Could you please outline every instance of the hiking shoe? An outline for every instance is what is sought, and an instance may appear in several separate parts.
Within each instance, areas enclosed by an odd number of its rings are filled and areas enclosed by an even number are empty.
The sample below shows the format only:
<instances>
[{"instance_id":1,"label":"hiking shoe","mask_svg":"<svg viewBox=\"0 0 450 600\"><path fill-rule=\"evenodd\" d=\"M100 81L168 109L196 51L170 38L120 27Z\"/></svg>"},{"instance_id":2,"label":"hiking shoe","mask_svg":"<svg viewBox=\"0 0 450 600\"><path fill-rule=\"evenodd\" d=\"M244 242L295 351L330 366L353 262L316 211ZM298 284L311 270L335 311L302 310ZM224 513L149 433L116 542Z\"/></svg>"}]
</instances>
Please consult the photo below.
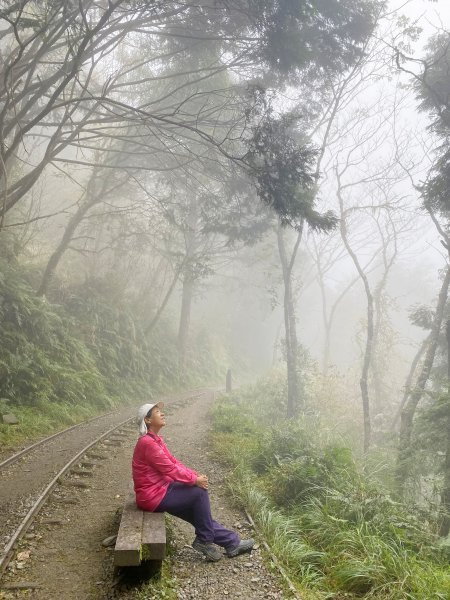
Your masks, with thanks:
<instances>
[{"instance_id":1,"label":"hiking shoe","mask_svg":"<svg viewBox=\"0 0 450 600\"><path fill-rule=\"evenodd\" d=\"M205 556L207 561L213 561L215 562L221 559L222 554L217 547L213 544L200 541L197 537L192 544L192 548Z\"/></svg>"},{"instance_id":2,"label":"hiking shoe","mask_svg":"<svg viewBox=\"0 0 450 600\"><path fill-rule=\"evenodd\" d=\"M226 553L228 557L233 557L237 556L246 552L250 552L255 544L255 540L252 538L245 540L241 540L238 546L226 549Z\"/></svg>"}]
</instances>

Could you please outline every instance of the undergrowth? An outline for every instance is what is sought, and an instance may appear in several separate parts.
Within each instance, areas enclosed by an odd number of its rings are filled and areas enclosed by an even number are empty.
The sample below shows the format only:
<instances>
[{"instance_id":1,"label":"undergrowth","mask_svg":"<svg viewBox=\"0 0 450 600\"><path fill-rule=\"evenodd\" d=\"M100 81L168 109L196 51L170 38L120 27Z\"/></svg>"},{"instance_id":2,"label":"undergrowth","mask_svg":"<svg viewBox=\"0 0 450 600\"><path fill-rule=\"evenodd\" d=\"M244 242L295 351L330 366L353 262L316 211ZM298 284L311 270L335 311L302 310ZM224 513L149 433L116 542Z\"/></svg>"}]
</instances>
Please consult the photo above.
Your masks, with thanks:
<instances>
[{"instance_id":1,"label":"undergrowth","mask_svg":"<svg viewBox=\"0 0 450 600\"><path fill-rule=\"evenodd\" d=\"M238 501L248 508L262 534L299 588L310 591L318 598L363 598L381 600L409 600L448 599L450 595L449 547L438 541L434 519L422 510L396 502L378 480L373 479L354 458L351 450L340 439L321 439L319 420L314 415L290 422L283 420L270 385L266 394L263 387L223 399L215 405L213 442L219 456L227 461L232 470L232 491Z\"/></svg>"},{"instance_id":2,"label":"undergrowth","mask_svg":"<svg viewBox=\"0 0 450 600\"><path fill-rule=\"evenodd\" d=\"M125 404L137 405L159 394L217 379L217 373L224 367L218 363L206 337L201 340L202 361L196 360L195 347L192 352L193 362L188 378L179 374L175 330L162 320L149 337L144 334L145 326L131 298L117 294L116 283L108 278L87 280L82 283L66 285L63 291L54 291L47 300L38 297L32 285L37 273L31 273L14 259L0 259L0 448L4 450L21 442L50 433ZM11 426L1 423L1 414L14 413L20 424Z\"/></svg>"},{"instance_id":3,"label":"undergrowth","mask_svg":"<svg viewBox=\"0 0 450 600\"><path fill-rule=\"evenodd\" d=\"M176 581L170 578L170 574L167 573L167 568L163 562L162 573L151 578L140 590L136 591L135 600L177 600L178 596L176 591L177 587Z\"/></svg>"}]
</instances>

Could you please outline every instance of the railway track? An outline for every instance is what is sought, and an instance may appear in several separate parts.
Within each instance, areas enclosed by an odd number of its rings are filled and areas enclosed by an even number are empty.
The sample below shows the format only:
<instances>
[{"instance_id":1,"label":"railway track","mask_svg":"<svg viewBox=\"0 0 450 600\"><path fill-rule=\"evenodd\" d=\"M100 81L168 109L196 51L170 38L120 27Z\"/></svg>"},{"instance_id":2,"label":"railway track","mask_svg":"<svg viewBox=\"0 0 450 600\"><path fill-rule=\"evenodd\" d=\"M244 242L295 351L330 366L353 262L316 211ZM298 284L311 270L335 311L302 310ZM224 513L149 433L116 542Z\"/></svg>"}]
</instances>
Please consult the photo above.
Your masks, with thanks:
<instances>
[{"instance_id":1,"label":"railway track","mask_svg":"<svg viewBox=\"0 0 450 600\"><path fill-rule=\"evenodd\" d=\"M126 579L125 574L114 569L111 548L104 543L117 533L118 517L128 490L131 458L136 438L136 429L131 432L129 425L134 418L127 417L107 428L101 423L103 430L76 451L52 474L19 523L0 557L0 598L11 600L31 596L39 600L78 600L82 598L93 600L130 600L135 597L135 585ZM256 547L253 553L229 561L224 559L215 569L207 568L190 546L193 534L191 526L177 520L174 533L175 555L171 563L180 599L216 600L232 589L242 591L238 595L253 600L268 598L279 600L298 597L294 586L287 578L280 565L271 557L277 571L265 568L261 550ZM252 519L227 503L222 466L211 460L207 438L209 409L215 396L211 391L206 394L199 392L166 403L168 414L172 413L165 439L174 454L186 463L211 474L213 513L218 514L225 524L238 526L241 535L251 535ZM29 466L27 457L14 463L14 470ZM287 579L282 588L277 579L283 576ZM260 540L265 552L271 553L265 542ZM84 473L77 466L83 466Z\"/></svg>"},{"instance_id":2,"label":"railway track","mask_svg":"<svg viewBox=\"0 0 450 600\"><path fill-rule=\"evenodd\" d=\"M87 424L98 420L113 414L112 411L81 422L38 441L26 447L0 462L0 470L8 466L13 464L33 450L69 432L86 425Z\"/></svg>"},{"instance_id":3,"label":"railway track","mask_svg":"<svg viewBox=\"0 0 450 600\"><path fill-rule=\"evenodd\" d=\"M16 547L21 538L25 535L34 518L38 513L63 476L73 468L89 450L116 432L135 419L135 417L131 417L120 423L98 437L87 445L64 465L47 486L34 503L10 539L3 552L0 558L0 581L12 558Z\"/></svg>"},{"instance_id":4,"label":"railway track","mask_svg":"<svg viewBox=\"0 0 450 600\"><path fill-rule=\"evenodd\" d=\"M135 421L135 409L133 409L133 416L128 416L105 431L103 427L101 433L84 445L68 458L58 469L56 473L52 473L50 482L46 483L45 488L39 490L38 496L33 498L31 505L10 536L0 555L0 583L14 555L20 540L23 538L41 509L64 478L68 474L82 461L84 456L88 457L89 453L99 444L106 442L107 443L119 444L118 435L125 435L124 429L131 423ZM109 413L68 428L27 447L0 463L0 474L4 476L6 467L13 469L13 473L9 473L11 479L21 474L23 470L19 469L21 459L29 460L33 451L45 449L49 443L53 443L57 439L61 442L64 438L64 434L70 434L84 425L93 424L97 427L103 426L101 419L111 418L116 413ZM186 402L202 393L201 391L196 391L187 397L183 396L175 400L169 401L167 405L169 409L181 403ZM52 453L65 452L64 447L62 450L53 448ZM33 468L25 470L32 473ZM1 486L5 489L5 485Z\"/></svg>"}]
</instances>

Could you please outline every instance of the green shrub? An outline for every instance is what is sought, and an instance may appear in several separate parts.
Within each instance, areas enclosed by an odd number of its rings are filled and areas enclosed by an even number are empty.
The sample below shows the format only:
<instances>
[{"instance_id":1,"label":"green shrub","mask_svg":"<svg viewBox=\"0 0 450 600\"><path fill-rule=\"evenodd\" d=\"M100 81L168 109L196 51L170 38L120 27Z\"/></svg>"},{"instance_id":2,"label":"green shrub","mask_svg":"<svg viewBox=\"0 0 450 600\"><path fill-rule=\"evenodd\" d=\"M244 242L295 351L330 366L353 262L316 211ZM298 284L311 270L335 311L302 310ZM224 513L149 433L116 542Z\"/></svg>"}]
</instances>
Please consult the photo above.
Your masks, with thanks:
<instances>
[{"instance_id":1,"label":"green shrub","mask_svg":"<svg viewBox=\"0 0 450 600\"><path fill-rule=\"evenodd\" d=\"M213 408L213 422L214 431L220 433L229 433L241 435L244 434L256 433L257 428L253 419L251 419L249 415L245 413L238 399L235 397L226 402L216 402Z\"/></svg>"},{"instance_id":2,"label":"green shrub","mask_svg":"<svg viewBox=\"0 0 450 600\"><path fill-rule=\"evenodd\" d=\"M277 455L280 464L273 467L266 478L269 495L277 506L288 507L294 507L307 501L311 497L326 497L332 485L338 485L343 491L351 488L356 477L355 466L347 450L340 447L327 447L322 453L312 446L308 451L304 451L301 455L290 458L286 457L282 459Z\"/></svg>"},{"instance_id":3,"label":"green shrub","mask_svg":"<svg viewBox=\"0 0 450 600\"><path fill-rule=\"evenodd\" d=\"M9 260L0 259L0 396L4 412L14 410L24 425L13 428L0 427L0 441L4 443L16 443L26 435L26 425L31 427L30 431L38 435L52 427L61 428L69 407L74 418L80 420L84 410L99 412L123 402L139 403L143 400L169 389L173 390L181 385L175 333L167 321L161 320L147 339L145 326L132 302L112 277L88 280L81 284L70 284L60 288L54 284L48 301L37 297L30 281L36 282L40 279L38 271L19 264L9 251ZM193 349L189 375L183 385L203 383L206 376L215 378L220 368L210 341L203 330L198 340L200 351ZM47 413L48 419L40 418ZM208 354L208 363L203 362ZM75 422L68 417L68 423Z\"/></svg>"},{"instance_id":4,"label":"green shrub","mask_svg":"<svg viewBox=\"0 0 450 600\"><path fill-rule=\"evenodd\" d=\"M36 406L43 402L91 403L100 407L108 405L103 378L98 369L93 355L77 336L76 328L61 307L54 307L36 297L17 265L0 263L0 329L2 340L0 351L0 396L7 398L13 406Z\"/></svg>"},{"instance_id":5,"label":"green shrub","mask_svg":"<svg viewBox=\"0 0 450 600\"><path fill-rule=\"evenodd\" d=\"M249 398L250 391L219 402L214 412L215 426L214 440L219 456L224 457L233 467L233 493L249 509L259 528L277 556L300 587L315 590L327 597L361 597L382 600L424 600L430 598L442 599L450 597L450 576L445 548L437 546L431 516L393 500L380 483L369 476L354 460L351 450L341 443L331 442L328 432L326 441L321 441L319 421L314 416L292 421L268 423L267 412L255 410L263 396Z\"/></svg>"}]
</instances>

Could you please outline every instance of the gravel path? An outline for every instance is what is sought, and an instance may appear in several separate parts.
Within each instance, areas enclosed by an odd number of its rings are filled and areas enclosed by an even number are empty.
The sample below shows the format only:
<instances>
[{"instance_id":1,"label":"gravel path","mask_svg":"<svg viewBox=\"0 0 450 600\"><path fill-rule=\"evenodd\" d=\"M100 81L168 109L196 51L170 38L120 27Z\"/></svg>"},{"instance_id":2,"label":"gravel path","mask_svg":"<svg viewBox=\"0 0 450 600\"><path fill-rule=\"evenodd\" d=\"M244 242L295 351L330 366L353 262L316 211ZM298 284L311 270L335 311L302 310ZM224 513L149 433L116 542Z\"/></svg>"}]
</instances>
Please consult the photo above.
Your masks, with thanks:
<instances>
[{"instance_id":1,"label":"gravel path","mask_svg":"<svg viewBox=\"0 0 450 600\"><path fill-rule=\"evenodd\" d=\"M26 583L32 587L25 590L0 590L0 599L31 598L38 600L130 600L135 598L141 584L131 583L112 568L112 548L104 548L100 542L117 531L119 515L130 481L130 462L137 434L132 431L120 447L104 446L102 451L95 450L96 458L92 459L92 477L72 476L66 486L60 486L23 542L15 561L10 566L4 583L15 584ZM237 597L249 600L264 598L286 599L290 596L282 590L282 584L264 564L259 546L250 554L230 559L225 557L217 563L208 563L190 547L194 536L193 527L179 520L173 518L175 551L169 560L172 574L176 581L177 592L179 600L196 599L201 600ZM226 526L237 528L243 538L255 535L243 514L232 505L223 482L223 468L215 463L208 449L209 411L213 394L207 393L168 409L168 425L162 433L171 451L189 466L208 474L213 515ZM73 487L74 482L84 487Z\"/></svg>"},{"instance_id":2,"label":"gravel path","mask_svg":"<svg viewBox=\"0 0 450 600\"><path fill-rule=\"evenodd\" d=\"M222 598L243 598L250 600L265 598L281 599L289 597L282 590L280 583L272 572L268 570L263 561L259 544L251 553L230 559L225 556L219 563L208 563L188 546L193 542L193 528L182 521L176 520L175 535L176 550L172 560L172 571L178 582L178 596L180 600L197 599L206 600ZM186 407L172 422L170 418L165 437L166 443L179 459L199 472L206 473L209 478L209 490L213 516L226 526L237 530L242 538L255 537L255 534L243 513L232 504L226 486L223 482L224 477L223 467L215 462L208 448L208 439L210 420L208 412L211 405L211 396L207 395L194 407Z\"/></svg>"}]
</instances>

